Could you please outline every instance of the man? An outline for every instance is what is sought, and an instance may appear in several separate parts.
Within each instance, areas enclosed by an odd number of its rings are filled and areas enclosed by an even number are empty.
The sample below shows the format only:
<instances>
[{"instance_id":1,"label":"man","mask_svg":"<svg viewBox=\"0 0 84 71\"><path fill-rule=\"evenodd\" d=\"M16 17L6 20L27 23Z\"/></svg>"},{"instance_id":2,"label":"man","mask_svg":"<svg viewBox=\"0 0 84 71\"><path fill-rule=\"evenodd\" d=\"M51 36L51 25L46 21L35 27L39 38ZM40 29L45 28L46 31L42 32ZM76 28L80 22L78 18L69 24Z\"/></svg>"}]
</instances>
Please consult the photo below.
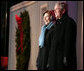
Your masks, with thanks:
<instances>
[{"instance_id":1,"label":"man","mask_svg":"<svg viewBox=\"0 0 84 71\"><path fill-rule=\"evenodd\" d=\"M50 40L52 41L49 41L50 50L49 51L48 63L47 66L49 70L76 70L76 43L75 45L76 41L76 24L74 20L68 16L68 7L66 3L61 3L57 2L55 5L54 10L56 18L56 22L52 29L51 30L52 34L49 35L49 39L46 41Z\"/></svg>"}]
</instances>

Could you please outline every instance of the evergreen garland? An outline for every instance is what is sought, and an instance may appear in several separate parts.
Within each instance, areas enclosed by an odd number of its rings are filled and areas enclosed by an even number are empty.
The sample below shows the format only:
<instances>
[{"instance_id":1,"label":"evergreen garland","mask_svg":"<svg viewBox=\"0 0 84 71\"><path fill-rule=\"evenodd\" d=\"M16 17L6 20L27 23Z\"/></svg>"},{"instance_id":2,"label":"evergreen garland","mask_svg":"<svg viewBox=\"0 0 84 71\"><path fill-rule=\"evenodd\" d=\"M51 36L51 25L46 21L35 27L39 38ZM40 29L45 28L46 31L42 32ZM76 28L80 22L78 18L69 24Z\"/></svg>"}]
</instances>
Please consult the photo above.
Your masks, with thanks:
<instances>
[{"instance_id":1,"label":"evergreen garland","mask_svg":"<svg viewBox=\"0 0 84 71\"><path fill-rule=\"evenodd\" d=\"M27 70L28 68L29 61L30 55L30 46L31 48L30 43L30 21L28 12L25 10L25 11L20 13L20 17L22 18L22 22L23 36L23 51L22 53L20 48L18 52L17 50L20 46L20 32L17 26L16 31L16 57L17 61L16 68L18 70Z\"/></svg>"}]
</instances>

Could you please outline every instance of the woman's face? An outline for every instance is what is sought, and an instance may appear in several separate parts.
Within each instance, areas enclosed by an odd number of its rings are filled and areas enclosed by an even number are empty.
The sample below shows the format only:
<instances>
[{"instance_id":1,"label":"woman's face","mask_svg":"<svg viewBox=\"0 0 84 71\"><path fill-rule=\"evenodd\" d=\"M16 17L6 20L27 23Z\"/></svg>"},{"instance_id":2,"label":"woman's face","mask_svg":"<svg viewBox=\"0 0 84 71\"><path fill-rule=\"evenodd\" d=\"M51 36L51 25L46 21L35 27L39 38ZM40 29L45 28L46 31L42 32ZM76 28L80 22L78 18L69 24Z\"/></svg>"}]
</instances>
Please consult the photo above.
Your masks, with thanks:
<instances>
[{"instance_id":1,"label":"woman's face","mask_svg":"<svg viewBox=\"0 0 84 71\"><path fill-rule=\"evenodd\" d=\"M47 13L45 13L44 16L44 21L47 26L50 22L50 15Z\"/></svg>"}]
</instances>

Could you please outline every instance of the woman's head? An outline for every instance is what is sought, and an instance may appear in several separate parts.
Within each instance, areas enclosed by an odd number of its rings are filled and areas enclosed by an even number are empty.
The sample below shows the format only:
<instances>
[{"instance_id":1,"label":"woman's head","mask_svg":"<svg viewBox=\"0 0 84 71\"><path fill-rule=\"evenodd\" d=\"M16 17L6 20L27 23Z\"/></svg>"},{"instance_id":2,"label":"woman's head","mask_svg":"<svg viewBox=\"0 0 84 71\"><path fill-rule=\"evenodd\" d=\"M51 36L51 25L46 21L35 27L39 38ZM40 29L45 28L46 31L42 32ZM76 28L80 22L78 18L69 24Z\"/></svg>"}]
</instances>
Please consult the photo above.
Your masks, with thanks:
<instances>
[{"instance_id":1,"label":"woman's head","mask_svg":"<svg viewBox=\"0 0 84 71\"><path fill-rule=\"evenodd\" d=\"M48 25L50 22L51 21L50 17L51 17L50 11L47 10L47 11L43 13L43 19L46 25Z\"/></svg>"}]
</instances>

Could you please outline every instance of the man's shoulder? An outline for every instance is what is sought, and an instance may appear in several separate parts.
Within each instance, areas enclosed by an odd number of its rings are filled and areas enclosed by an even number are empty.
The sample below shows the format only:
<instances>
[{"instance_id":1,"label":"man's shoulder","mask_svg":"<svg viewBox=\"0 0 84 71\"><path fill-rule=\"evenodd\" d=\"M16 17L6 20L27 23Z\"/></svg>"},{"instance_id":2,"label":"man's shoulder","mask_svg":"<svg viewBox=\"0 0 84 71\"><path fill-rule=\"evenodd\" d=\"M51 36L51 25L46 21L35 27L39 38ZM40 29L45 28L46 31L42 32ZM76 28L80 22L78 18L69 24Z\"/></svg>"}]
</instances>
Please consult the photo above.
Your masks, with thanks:
<instances>
[{"instance_id":1,"label":"man's shoulder","mask_svg":"<svg viewBox=\"0 0 84 71\"><path fill-rule=\"evenodd\" d=\"M67 21L65 24L65 26L68 30L70 28L71 29L75 28L74 29L78 26L77 25L73 18L69 17L68 17L66 21Z\"/></svg>"},{"instance_id":2,"label":"man's shoulder","mask_svg":"<svg viewBox=\"0 0 84 71\"><path fill-rule=\"evenodd\" d=\"M74 19L70 17L68 18L69 22L71 22L76 23Z\"/></svg>"},{"instance_id":3,"label":"man's shoulder","mask_svg":"<svg viewBox=\"0 0 84 71\"><path fill-rule=\"evenodd\" d=\"M74 19L70 17L68 17L66 21L68 22L65 24L70 25L76 25L76 23Z\"/></svg>"}]
</instances>

